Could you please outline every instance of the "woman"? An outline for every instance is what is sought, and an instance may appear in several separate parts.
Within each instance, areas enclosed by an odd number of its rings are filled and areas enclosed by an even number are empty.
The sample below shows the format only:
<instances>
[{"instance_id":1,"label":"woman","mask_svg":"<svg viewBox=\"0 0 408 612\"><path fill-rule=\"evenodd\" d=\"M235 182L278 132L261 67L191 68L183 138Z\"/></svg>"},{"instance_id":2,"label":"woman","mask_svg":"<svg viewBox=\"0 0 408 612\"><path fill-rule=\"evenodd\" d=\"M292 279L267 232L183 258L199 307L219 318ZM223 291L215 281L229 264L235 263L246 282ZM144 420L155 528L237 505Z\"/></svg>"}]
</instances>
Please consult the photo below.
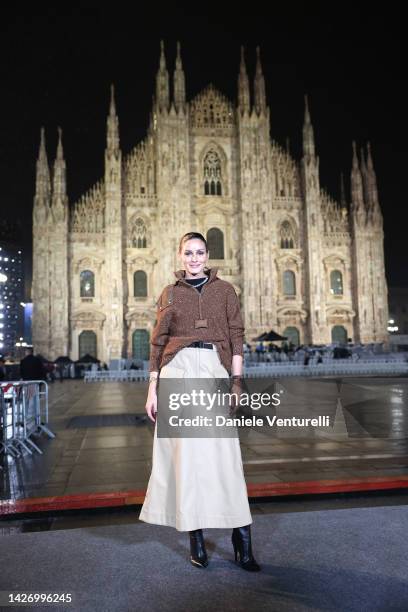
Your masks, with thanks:
<instances>
[{"instance_id":1,"label":"woman","mask_svg":"<svg viewBox=\"0 0 408 612\"><path fill-rule=\"evenodd\" d=\"M150 419L155 423L152 468L145 499L139 519L151 523L172 526L181 531L190 531L190 562L197 567L207 567L208 561L202 528L233 528L232 539L236 561L247 571L256 571L260 569L252 554L250 526L252 520L248 500L238 436L219 438L170 438L157 436L157 378L226 378L232 373L232 387L230 391L239 397L243 363L243 335L244 329L237 296L231 284L218 278L216 268L205 270L209 255L207 242L201 234L192 231L181 238L178 255L184 269L175 273L177 281L163 290L158 302L157 322L152 333L149 389L145 408Z\"/></svg>"}]
</instances>

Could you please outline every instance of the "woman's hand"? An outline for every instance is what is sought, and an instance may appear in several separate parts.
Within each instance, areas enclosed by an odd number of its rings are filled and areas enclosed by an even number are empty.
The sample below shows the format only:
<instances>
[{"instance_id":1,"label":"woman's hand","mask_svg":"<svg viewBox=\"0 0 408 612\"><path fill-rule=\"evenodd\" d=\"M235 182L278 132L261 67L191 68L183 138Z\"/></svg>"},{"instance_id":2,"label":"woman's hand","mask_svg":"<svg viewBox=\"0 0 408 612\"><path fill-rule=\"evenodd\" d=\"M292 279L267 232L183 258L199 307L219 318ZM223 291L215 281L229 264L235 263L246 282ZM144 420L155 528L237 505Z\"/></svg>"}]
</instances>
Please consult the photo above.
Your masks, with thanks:
<instances>
[{"instance_id":1,"label":"woman's hand","mask_svg":"<svg viewBox=\"0 0 408 612\"><path fill-rule=\"evenodd\" d=\"M231 396L232 394L229 415L231 416L235 414L239 408L240 403L240 399L242 392L242 379L233 379L230 389Z\"/></svg>"},{"instance_id":2,"label":"woman's hand","mask_svg":"<svg viewBox=\"0 0 408 612\"><path fill-rule=\"evenodd\" d=\"M239 408L242 391L243 377L243 356L239 354L234 354L232 357L232 373L230 391L232 395L229 414L230 416L236 413Z\"/></svg>"},{"instance_id":3,"label":"woman's hand","mask_svg":"<svg viewBox=\"0 0 408 612\"><path fill-rule=\"evenodd\" d=\"M146 412L150 420L154 423L156 422L157 408L157 401L156 382L152 381L149 386L148 394L145 407Z\"/></svg>"}]
</instances>

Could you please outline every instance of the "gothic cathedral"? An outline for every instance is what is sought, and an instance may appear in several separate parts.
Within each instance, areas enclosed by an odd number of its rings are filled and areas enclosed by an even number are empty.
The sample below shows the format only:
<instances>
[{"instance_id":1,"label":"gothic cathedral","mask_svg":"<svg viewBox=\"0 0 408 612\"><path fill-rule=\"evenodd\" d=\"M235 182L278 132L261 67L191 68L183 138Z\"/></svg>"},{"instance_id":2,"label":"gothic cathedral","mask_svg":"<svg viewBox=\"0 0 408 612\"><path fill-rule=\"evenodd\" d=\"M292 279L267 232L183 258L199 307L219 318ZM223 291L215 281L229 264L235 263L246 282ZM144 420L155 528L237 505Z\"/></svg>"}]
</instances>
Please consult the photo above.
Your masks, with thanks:
<instances>
[{"instance_id":1,"label":"gothic cathedral","mask_svg":"<svg viewBox=\"0 0 408 612\"><path fill-rule=\"evenodd\" d=\"M312 125L306 99L303 133L303 158L298 162L270 138L270 123L259 49L252 96L242 51L236 106L210 84L192 101L187 102L179 44L171 90L163 43L148 134L126 157L122 157L113 87L108 118L104 177L70 207L68 201L61 129L54 166L49 170L43 128L37 166L33 219L33 342L35 351L51 359L65 354L76 360L88 352L103 361L125 357L148 359L150 335L155 322L156 301L163 287L175 280L173 272L179 268L176 256L179 239L186 231L199 231L209 239L210 267L218 267L220 277L232 283L241 301L247 340L273 328L294 343L368 342L386 342L388 313L383 244L383 224L370 148L362 152L359 159L353 142L350 205L344 193L337 203L321 187Z\"/></svg>"}]
</instances>

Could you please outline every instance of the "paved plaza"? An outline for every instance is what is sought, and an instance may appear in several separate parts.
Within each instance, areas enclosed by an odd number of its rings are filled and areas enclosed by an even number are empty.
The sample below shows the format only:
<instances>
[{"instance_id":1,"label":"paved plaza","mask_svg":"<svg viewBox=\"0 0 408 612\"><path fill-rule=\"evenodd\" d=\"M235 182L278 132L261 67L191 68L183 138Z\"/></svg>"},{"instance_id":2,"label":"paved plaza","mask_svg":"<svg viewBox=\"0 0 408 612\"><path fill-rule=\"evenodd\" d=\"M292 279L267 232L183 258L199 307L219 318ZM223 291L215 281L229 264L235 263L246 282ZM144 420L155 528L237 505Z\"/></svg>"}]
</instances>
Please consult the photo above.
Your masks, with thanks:
<instances>
[{"instance_id":1,"label":"paved plaza","mask_svg":"<svg viewBox=\"0 0 408 612\"><path fill-rule=\"evenodd\" d=\"M293 428L249 427L239 428L244 469L248 484L277 483L373 477L395 477L408 475L408 380L401 378L363 378L365 379L321 380L299 379L283 381L288 405L320 407L321 411L329 411L334 419L334 427ZM145 490L151 470L153 424L145 419L144 407L147 383L100 383L86 384L82 381L69 381L57 382L49 386L50 426L57 436L53 439L38 437L37 442L43 451L43 456L35 453L16 460L8 459L10 465L0 473L3 500L137 490Z\"/></svg>"}]
</instances>

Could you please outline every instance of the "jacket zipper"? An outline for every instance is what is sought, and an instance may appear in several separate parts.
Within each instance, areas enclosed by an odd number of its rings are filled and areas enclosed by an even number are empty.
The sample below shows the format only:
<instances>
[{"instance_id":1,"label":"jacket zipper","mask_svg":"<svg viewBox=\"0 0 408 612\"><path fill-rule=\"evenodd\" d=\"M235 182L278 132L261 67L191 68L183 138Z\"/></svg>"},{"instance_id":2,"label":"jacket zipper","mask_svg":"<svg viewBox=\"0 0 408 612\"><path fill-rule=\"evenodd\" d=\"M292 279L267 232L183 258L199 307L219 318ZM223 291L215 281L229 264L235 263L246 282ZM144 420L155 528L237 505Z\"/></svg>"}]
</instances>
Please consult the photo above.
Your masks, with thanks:
<instances>
[{"instance_id":1,"label":"jacket zipper","mask_svg":"<svg viewBox=\"0 0 408 612\"><path fill-rule=\"evenodd\" d=\"M202 318L201 305L201 292L199 292L199 316L201 321L203 317Z\"/></svg>"},{"instance_id":2,"label":"jacket zipper","mask_svg":"<svg viewBox=\"0 0 408 612\"><path fill-rule=\"evenodd\" d=\"M199 309L200 319L204 318L202 317L201 304L201 300L202 294L206 287L209 281L207 281L203 286L201 292L197 292L199 293Z\"/></svg>"},{"instance_id":3,"label":"jacket zipper","mask_svg":"<svg viewBox=\"0 0 408 612\"><path fill-rule=\"evenodd\" d=\"M201 302L201 295L205 288L205 287L208 283L208 281L204 284L201 292L192 285L184 281L187 286L191 288L198 293L199 299L199 315L200 319L202 319Z\"/></svg>"}]
</instances>

